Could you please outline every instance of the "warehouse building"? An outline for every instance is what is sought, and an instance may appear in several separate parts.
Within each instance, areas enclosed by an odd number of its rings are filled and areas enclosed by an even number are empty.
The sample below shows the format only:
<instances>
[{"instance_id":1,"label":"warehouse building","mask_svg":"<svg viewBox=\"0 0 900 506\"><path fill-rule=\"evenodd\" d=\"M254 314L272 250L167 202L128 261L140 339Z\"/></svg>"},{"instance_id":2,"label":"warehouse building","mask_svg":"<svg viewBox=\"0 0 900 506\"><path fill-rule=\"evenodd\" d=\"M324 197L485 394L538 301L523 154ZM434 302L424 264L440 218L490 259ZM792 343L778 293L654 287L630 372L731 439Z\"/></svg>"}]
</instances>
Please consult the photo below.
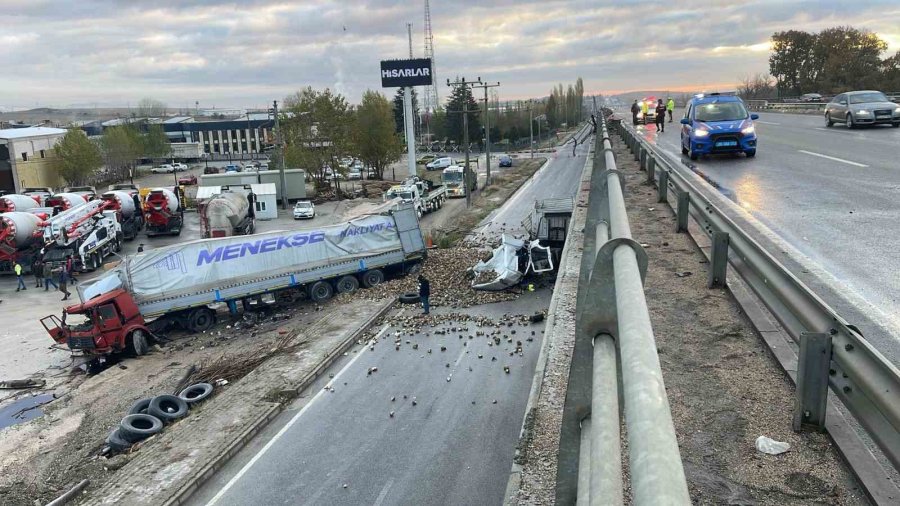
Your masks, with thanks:
<instances>
[{"instance_id":1,"label":"warehouse building","mask_svg":"<svg viewBox=\"0 0 900 506\"><path fill-rule=\"evenodd\" d=\"M59 173L59 160L53 148L68 131L64 129L41 127L0 129L0 190L9 193L18 193L27 187L46 187L57 188L62 187L64 183Z\"/></svg>"},{"instance_id":2,"label":"warehouse building","mask_svg":"<svg viewBox=\"0 0 900 506\"><path fill-rule=\"evenodd\" d=\"M274 120L270 119L264 115L260 116L253 115L248 117L228 120L206 121L196 121L190 117L179 117L166 119L162 124L170 142L196 142L200 143L205 153L216 155L237 155L257 153L261 153L274 144Z\"/></svg>"}]
</instances>

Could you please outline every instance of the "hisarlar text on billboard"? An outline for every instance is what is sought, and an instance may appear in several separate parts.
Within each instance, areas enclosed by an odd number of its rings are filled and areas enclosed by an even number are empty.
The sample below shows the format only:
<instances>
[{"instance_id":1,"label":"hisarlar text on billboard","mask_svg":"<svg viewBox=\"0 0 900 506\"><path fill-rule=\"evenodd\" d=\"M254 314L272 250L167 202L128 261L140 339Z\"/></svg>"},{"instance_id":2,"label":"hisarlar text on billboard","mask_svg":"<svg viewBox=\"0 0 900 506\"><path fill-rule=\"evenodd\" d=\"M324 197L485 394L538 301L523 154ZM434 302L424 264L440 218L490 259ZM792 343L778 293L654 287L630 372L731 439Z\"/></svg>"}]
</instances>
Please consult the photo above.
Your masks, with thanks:
<instances>
[{"instance_id":1,"label":"hisarlar text on billboard","mask_svg":"<svg viewBox=\"0 0 900 506\"><path fill-rule=\"evenodd\" d=\"M391 60L381 61L381 65L382 87L394 87L423 86L432 84L431 58L419 58L417 59Z\"/></svg>"}]
</instances>

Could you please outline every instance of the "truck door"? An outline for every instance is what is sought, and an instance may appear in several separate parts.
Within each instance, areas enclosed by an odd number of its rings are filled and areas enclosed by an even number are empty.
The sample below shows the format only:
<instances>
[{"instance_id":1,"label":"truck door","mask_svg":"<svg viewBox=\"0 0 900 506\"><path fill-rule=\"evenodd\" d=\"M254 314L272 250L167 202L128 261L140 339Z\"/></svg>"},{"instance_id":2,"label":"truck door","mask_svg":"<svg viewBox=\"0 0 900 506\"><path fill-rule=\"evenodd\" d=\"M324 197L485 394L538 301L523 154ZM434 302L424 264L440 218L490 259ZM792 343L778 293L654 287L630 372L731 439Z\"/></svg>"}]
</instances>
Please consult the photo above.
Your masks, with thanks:
<instances>
[{"instance_id":1,"label":"truck door","mask_svg":"<svg viewBox=\"0 0 900 506\"><path fill-rule=\"evenodd\" d=\"M100 330L103 341L102 345L109 346L114 346L120 341L122 326L122 319L115 305L110 303L98 307L96 311L97 323Z\"/></svg>"},{"instance_id":2,"label":"truck door","mask_svg":"<svg viewBox=\"0 0 900 506\"><path fill-rule=\"evenodd\" d=\"M393 216L400 239L404 254L407 255L424 251L425 246L421 231L419 227L415 209L411 206L403 206L402 208L394 212Z\"/></svg>"}]
</instances>

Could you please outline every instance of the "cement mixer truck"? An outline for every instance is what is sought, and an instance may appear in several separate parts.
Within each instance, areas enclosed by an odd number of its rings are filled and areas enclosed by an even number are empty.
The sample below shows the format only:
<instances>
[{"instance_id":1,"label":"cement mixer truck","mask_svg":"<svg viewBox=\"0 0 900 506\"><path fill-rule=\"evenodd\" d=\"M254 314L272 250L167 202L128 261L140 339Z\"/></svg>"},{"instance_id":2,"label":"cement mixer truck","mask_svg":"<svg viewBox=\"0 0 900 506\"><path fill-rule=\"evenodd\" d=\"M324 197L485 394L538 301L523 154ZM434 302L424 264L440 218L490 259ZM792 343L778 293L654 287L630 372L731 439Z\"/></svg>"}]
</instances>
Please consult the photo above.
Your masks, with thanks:
<instances>
[{"instance_id":1,"label":"cement mixer truck","mask_svg":"<svg viewBox=\"0 0 900 506\"><path fill-rule=\"evenodd\" d=\"M141 204L138 192L129 193L128 191L115 190L102 194L101 199L108 204L108 208L117 212L124 239L129 241L134 239L143 227L143 214L141 211Z\"/></svg>"},{"instance_id":2,"label":"cement mixer truck","mask_svg":"<svg viewBox=\"0 0 900 506\"><path fill-rule=\"evenodd\" d=\"M92 271L100 268L106 257L121 250L122 233L117 211L110 208L109 202L101 200L93 200L62 212L43 222L42 234L45 252L43 260L53 262L64 262L69 255L75 260L76 268L82 271Z\"/></svg>"},{"instance_id":3,"label":"cement mixer truck","mask_svg":"<svg viewBox=\"0 0 900 506\"><path fill-rule=\"evenodd\" d=\"M26 212L30 210L41 206L37 198L19 194L9 194L7 195L0 196L0 213L17 212L15 211Z\"/></svg>"},{"instance_id":4,"label":"cement mixer truck","mask_svg":"<svg viewBox=\"0 0 900 506\"><path fill-rule=\"evenodd\" d=\"M65 211L79 206L89 201L86 197L76 193L62 192L45 199L45 207L58 207L64 211Z\"/></svg>"},{"instance_id":5,"label":"cement mixer truck","mask_svg":"<svg viewBox=\"0 0 900 506\"><path fill-rule=\"evenodd\" d=\"M225 191L202 201L198 206L198 212L200 219L202 238L228 237L238 235L249 235L253 233L255 228L255 215L252 201L253 193L247 194L237 191Z\"/></svg>"},{"instance_id":6,"label":"cement mixer truck","mask_svg":"<svg viewBox=\"0 0 900 506\"><path fill-rule=\"evenodd\" d=\"M43 218L28 212L14 211L0 214L0 272L11 272L15 261L20 262L25 268L30 268L35 256L39 251L42 244L41 235L43 224Z\"/></svg>"},{"instance_id":7,"label":"cement mixer truck","mask_svg":"<svg viewBox=\"0 0 900 506\"><path fill-rule=\"evenodd\" d=\"M146 198L144 220L147 236L168 235L179 236L184 223L183 214L183 196L177 186L172 190L161 188L152 188Z\"/></svg>"},{"instance_id":8,"label":"cement mixer truck","mask_svg":"<svg viewBox=\"0 0 900 506\"><path fill-rule=\"evenodd\" d=\"M392 201L371 214L331 226L272 232L246 237L231 237L194 240L129 256L111 271L91 284L84 282L77 286L82 302L65 308L61 318L51 314L40 321L54 341L68 346L72 351L94 356L122 352L137 355L145 354L154 333L173 325L195 332L208 330L215 324L218 309L227 307L233 314L238 312L238 301L246 306L309 299L317 303L329 299L336 293L350 293L362 286L368 288L381 283L389 276L405 275L415 271L427 253L414 209L408 204L391 211Z\"/></svg>"}]
</instances>

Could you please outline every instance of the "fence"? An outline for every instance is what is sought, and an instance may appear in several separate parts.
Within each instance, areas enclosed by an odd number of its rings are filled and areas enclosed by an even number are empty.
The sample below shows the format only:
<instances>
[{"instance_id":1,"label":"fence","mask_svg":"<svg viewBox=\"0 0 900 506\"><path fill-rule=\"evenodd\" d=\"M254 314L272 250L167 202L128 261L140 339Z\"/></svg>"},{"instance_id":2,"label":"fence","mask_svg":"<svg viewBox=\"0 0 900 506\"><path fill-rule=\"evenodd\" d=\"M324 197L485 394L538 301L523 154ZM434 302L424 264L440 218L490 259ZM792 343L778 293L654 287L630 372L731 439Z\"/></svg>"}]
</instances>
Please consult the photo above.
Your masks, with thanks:
<instances>
[{"instance_id":1,"label":"fence","mask_svg":"<svg viewBox=\"0 0 900 506\"><path fill-rule=\"evenodd\" d=\"M728 263L759 298L799 347L794 425L795 430L807 429L824 430L829 386L871 437L894 467L900 470L900 371L866 341L858 330L847 322L782 265L749 234L743 230L699 190L683 167L671 160L655 146L635 135L635 131L618 121L615 127L646 171L648 182L657 181L659 202L668 202L670 192L674 194L678 231L687 231L688 215L695 219L701 231L712 239L709 286L724 286Z\"/></svg>"},{"instance_id":2,"label":"fence","mask_svg":"<svg viewBox=\"0 0 900 506\"><path fill-rule=\"evenodd\" d=\"M581 275L578 286L576 336L561 429L556 503L620 505L624 499L622 470L619 405L623 406L629 454L629 475L634 505L690 505L690 500L643 290L643 281L647 266L647 256L640 244L632 239L619 175L613 154L605 119L601 118L596 145L589 197Z\"/></svg>"}]
</instances>

